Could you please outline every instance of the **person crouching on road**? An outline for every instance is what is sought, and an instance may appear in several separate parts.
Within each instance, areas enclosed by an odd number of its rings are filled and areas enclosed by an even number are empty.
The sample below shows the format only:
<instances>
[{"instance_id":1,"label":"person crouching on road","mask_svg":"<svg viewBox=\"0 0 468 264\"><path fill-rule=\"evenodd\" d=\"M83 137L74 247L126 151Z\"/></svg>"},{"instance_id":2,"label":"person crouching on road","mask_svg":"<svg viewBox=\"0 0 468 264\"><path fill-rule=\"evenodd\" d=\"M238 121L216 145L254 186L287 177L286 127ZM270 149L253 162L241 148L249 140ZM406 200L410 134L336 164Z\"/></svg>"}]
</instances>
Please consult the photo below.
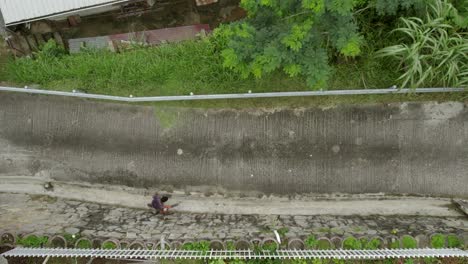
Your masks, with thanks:
<instances>
[{"instance_id":1,"label":"person crouching on road","mask_svg":"<svg viewBox=\"0 0 468 264\"><path fill-rule=\"evenodd\" d=\"M164 203L168 201L169 197L165 196L160 197L158 194L154 194L156 195L153 195L153 199L151 204L148 204L148 207L153 208L155 209L157 213L164 214L168 214L168 210L172 207L168 205L164 205Z\"/></svg>"}]
</instances>

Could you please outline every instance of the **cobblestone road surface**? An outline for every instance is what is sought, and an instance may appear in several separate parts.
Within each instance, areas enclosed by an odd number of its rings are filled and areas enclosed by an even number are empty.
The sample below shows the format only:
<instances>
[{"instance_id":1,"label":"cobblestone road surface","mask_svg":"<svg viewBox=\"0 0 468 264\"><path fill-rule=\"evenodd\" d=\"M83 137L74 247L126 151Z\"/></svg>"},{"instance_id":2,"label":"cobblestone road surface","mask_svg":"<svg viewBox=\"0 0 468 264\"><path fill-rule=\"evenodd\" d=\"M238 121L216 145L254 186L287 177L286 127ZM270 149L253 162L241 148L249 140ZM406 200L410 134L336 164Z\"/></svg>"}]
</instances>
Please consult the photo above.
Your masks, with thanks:
<instances>
[{"instance_id":1,"label":"cobblestone road surface","mask_svg":"<svg viewBox=\"0 0 468 264\"><path fill-rule=\"evenodd\" d=\"M397 216L326 216L234 215L196 214L180 214L176 213L165 217L155 215L149 210L141 210L39 196L32 196L21 194L0 193L0 232L34 233L53 235L68 232L79 232L83 235L95 237L127 239L158 239L163 235L170 240L211 239L231 239L246 238L251 239L272 236L271 230L285 227L289 230L286 236L291 237L297 237L306 236L312 233L318 236L345 236L349 235L360 236L387 236L397 231L397 235L409 234L415 236L420 234L427 235L438 232L443 233L468 234L468 218L462 215L457 217Z\"/></svg>"}]
</instances>

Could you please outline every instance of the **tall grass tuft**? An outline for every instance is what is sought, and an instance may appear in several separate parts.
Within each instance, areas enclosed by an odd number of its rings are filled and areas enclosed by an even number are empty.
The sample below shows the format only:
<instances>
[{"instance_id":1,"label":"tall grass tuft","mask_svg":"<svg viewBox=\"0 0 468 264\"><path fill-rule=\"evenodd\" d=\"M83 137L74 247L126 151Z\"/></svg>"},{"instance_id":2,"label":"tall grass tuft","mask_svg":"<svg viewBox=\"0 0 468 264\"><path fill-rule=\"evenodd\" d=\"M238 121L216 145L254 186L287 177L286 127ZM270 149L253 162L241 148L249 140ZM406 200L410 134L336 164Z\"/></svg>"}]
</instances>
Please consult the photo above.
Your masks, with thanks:
<instances>
[{"instance_id":1,"label":"tall grass tuft","mask_svg":"<svg viewBox=\"0 0 468 264\"><path fill-rule=\"evenodd\" d=\"M397 58L400 62L400 69L404 72L399 78L402 88L408 85L412 87L430 86L457 87L463 87L468 85L468 36L466 32L461 29L457 30L455 26L449 23L447 14L454 13L454 7L446 1L437 0L430 8L425 19L415 17L405 18L401 18L402 26L393 31L403 33L406 37L406 42L401 44L387 47L380 50L377 54L382 57L392 57Z\"/></svg>"}]
</instances>

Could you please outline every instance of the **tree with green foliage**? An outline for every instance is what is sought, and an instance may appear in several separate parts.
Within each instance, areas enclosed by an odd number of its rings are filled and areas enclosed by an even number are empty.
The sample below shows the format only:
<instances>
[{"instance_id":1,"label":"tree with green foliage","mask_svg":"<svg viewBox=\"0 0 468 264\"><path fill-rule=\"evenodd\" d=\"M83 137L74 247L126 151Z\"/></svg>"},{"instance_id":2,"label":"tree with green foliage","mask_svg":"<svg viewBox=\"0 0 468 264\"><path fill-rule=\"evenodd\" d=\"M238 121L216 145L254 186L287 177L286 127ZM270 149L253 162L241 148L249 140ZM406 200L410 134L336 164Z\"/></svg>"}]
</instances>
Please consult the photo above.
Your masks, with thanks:
<instances>
[{"instance_id":1,"label":"tree with green foliage","mask_svg":"<svg viewBox=\"0 0 468 264\"><path fill-rule=\"evenodd\" d=\"M260 78L264 75L281 69L291 77L300 75L305 77L309 86L315 88L324 88L332 69L328 63L330 54L348 57L355 57L361 53L360 45L363 39L359 33L357 25L353 17L353 8L360 1L350 0L289 0L285 1L273 0L241 0L241 6L248 12L248 19L218 28L214 34L216 38L222 38L225 46L222 52L225 66L239 73L246 78L251 75Z\"/></svg>"}]
</instances>

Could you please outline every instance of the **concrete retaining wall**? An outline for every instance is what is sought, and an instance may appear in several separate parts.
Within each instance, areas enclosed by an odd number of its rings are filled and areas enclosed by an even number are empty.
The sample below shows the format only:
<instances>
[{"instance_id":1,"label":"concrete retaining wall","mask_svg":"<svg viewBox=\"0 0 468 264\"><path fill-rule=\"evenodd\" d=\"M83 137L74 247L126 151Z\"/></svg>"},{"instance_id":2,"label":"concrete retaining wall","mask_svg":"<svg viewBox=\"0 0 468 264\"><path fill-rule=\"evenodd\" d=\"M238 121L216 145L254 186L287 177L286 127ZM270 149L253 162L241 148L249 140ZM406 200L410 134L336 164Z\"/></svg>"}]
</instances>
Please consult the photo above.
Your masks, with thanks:
<instances>
[{"instance_id":1,"label":"concrete retaining wall","mask_svg":"<svg viewBox=\"0 0 468 264\"><path fill-rule=\"evenodd\" d=\"M206 186L210 190L240 190L282 194L291 193L324 193L328 192L369 193L379 192L425 194L448 196L468 196L468 105L459 102L435 103L413 103L361 106L342 106L330 109L255 110L158 109L153 107L106 103L59 97L0 93L0 175L40 175L62 180L120 184L137 187L173 186L183 188L190 186Z\"/></svg>"}]
</instances>

